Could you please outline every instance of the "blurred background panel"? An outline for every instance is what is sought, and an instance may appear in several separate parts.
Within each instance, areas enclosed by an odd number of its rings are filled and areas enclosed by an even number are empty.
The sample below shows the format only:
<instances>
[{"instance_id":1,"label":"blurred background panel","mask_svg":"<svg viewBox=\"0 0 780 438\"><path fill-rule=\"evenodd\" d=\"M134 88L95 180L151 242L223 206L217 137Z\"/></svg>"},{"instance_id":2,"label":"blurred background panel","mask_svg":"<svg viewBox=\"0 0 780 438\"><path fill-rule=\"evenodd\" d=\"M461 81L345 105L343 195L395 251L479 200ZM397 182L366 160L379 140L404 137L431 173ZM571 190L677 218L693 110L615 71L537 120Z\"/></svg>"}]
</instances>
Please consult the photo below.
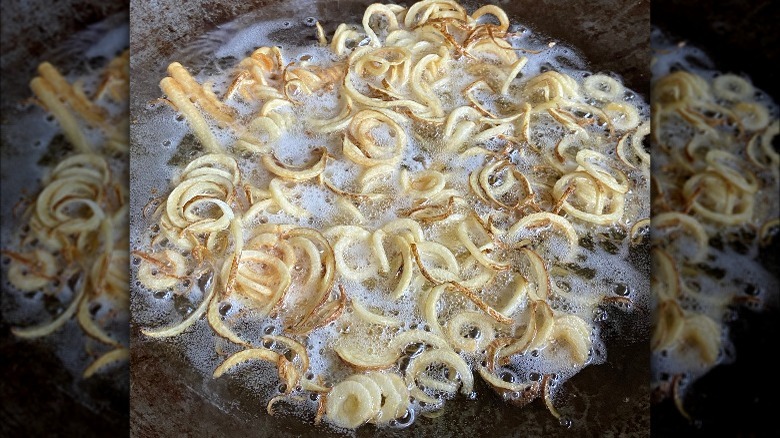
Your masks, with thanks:
<instances>
[{"instance_id":1,"label":"blurred background panel","mask_svg":"<svg viewBox=\"0 0 780 438\"><path fill-rule=\"evenodd\" d=\"M70 53L57 54L59 44L77 32L84 30L87 26L101 21L110 16L128 11L128 4L124 1L73 0L55 2L43 0L3 0L1 4L2 8L2 23L0 48L2 52L0 63L5 76L2 81L2 93L5 101L18 97L28 96L30 92L26 85L34 75L35 69L42 59L53 61L66 58Z\"/></svg>"},{"instance_id":2,"label":"blurred background panel","mask_svg":"<svg viewBox=\"0 0 780 438\"><path fill-rule=\"evenodd\" d=\"M36 120L45 120L46 114L39 106L31 104L32 93L28 85L41 61L49 61L65 74L76 67L89 74L89 67L84 56L97 41L113 31L127 34L127 2L98 0L32 1L3 0L0 42L2 75L2 101L0 157L2 165L2 211L3 250L7 250L15 229L19 226L11 212L22 196L34 194L40 189L41 179L50 167L36 165L48 149L46 144L34 145L27 141L35 135L46 137L47 133ZM0 296L3 312L0 319L0 436L81 436L86 437L123 436L128 434L128 383L127 366L114 367L113 371L87 380L81 377L81 369L75 371L65 366L65 362L78 363L72 356L85 355L83 333L80 342L64 345L51 340L20 340L11 333L11 327L19 322L12 317L17 308L16 297L11 295L4 266ZM56 124L48 122L49 129L56 130ZM121 40L123 35L115 35L116 40ZM104 58L100 68L109 60Z\"/></svg>"},{"instance_id":3,"label":"blurred background panel","mask_svg":"<svg viewBox=\"0 0 780 438\"><path fill-rule=\"evenodd\" d=\"M743 306L735 307L728 326L735 356L734 362L717 366L691 385L685 397L685 406L692 419L683 418L670 398L652 406L652 436L780 436L780 423L777 419L780 378L769 363L780 332L780 305L778 290L752 292L764 296L760 310ZM708 1L694 0L652 0L651 23L676 43L701 48L712 61L712 65L703 67L750 78L753 85L770 96L776 104L780 101L778 82L780 75L776 66L780 60L780 33L776 24L780 21L780 3L768 0L751 1L725 0ZM757 261L776 278L780 278L780 241L776 232L769 246L761 248ZM773 141L774 150L778 152L778 136ZM744 268L738 264L732 267L738 271Z\"/></svg>"},{"instance_id":4,"label":"blurred background panel","mask_svg":"<svg viewBox=\"0 0 780 438\"><path fill-rule=\"evenodd\" d=\"M755 85L771 94L776 100L780 75L776 66L780 60L780 33L777 24L780 19L780 3L769 0L759 0L747 2L736 0L717 0L713 1L697 0L654 0L651 4L652 11L651 18L653 24L706 51L720 69L748 73Z\"/></svg>"}]
</instances>

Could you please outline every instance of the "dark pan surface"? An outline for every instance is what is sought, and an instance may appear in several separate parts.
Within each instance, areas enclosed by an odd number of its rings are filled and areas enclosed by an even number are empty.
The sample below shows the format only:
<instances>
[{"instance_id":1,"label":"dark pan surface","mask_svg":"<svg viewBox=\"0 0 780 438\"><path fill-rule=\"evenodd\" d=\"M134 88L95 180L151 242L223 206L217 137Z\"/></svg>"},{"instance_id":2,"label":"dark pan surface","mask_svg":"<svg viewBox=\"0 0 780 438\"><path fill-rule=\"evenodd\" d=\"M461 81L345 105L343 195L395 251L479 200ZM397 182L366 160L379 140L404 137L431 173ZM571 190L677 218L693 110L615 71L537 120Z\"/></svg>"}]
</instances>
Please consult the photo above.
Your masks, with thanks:
<instances>
[{"instance_id":1,"label":"dark pan surface","mask_svg":"<svg viewBox=\"0 0 780 438\"><path fill-rule=\"evenodd\" d=\"M587 368L567 383L557 404L575 422L569 430L560 426L539 400L522 409L505 404L487 388L476 388L480 395L477 401L450 402L443 416L436 419L419 419L411 428L400 430L363 427L356 436L647 436L649 432L649 353L646 314L639 309L631 316L614 310L609 317L609 355L607 364ZM336 436L329 428L312 425L312 418L299 419L287 415L267 416L265 404L241 384L240 377L211 380L194 369L179 347L170 342L149 340L140 334L138 326L131 327L131 435L139 437L168 436ZM174 1L158 1L153 5L138 1L131 2L131 111L134 115L131 127L131 144L145 137L143 114L149 102L161 95L158 85L169 62L176 60L195 69L204 64L197 54L184 50L199 36L252 10L254 19L288 17L294 24L309 16L317 17L330 35L339 22L357 22L369 1L273 2L267 1L241 2L228 6L212 0L197 0L176 7ZM580 49L595 71L613 71L622 75L627 86L639 92L647 99L649 91L649 1L580 1L566 2L522 0L496 2L517 22ZM148 194L133 194L130 211L139 211L148 200ZM142 172L143 168L131 157L131 173ZM131 230L141 219L131 213Z\"/></svg>"}]
</instances>

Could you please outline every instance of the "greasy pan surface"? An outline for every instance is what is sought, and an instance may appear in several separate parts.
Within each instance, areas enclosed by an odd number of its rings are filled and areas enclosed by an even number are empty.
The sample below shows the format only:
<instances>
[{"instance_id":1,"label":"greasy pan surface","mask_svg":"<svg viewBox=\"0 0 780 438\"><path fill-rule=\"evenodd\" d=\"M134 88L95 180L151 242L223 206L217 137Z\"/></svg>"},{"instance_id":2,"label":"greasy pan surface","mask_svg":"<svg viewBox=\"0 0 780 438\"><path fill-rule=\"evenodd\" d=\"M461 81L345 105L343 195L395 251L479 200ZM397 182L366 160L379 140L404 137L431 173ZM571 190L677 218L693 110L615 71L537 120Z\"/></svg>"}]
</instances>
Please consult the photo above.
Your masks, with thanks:
<instances>
[{"instance_id":1,"label":"greasy pan surface","mask_svg":"<svg viewBox=\"0 0 780 438\"><path fill-rule=\"evenodd\" d=\"M116 393L116 384L108 379L126 379L127 368L119 368L107 376L98 376L87 381L77 379L63 367L52 346L44 341L20 341L10 333L10 324L0 314L0 436L76 436L91 437L125 435L128 427L128 400L126 392ZM9 220L11 207L18 201L19 188L24 186L37 187L40 169L19 168L21 154L35 154L22 139L9 137L8 132L21 123L22 102L31 96L28 84L40 62L48 60L67 69L74 66L78 58L72 53L66 54L58 51L58 44L89 25L127 9L123 2L107 2L96 0L75 0L59 2L38 1L16 2L3 0L2 7L2 140L0 144L0 157L2 161L2 230L18 225ZM0 293L5 310L8 298L4 289Z\"/></svg>"},{"instance_id":2,"label":"greasy pan surface","mask_svg":"<svg viewBox=\"0 0 780 438\"><path fill-rule=\"evenodd\" d=\"M588 367L565 385L557 404L575 421L570 430L560 426L539 400L522 409L505 404L486 387L477 386L478 401L451 401L443 416L436 419L420 419L407 430L366 428L358 429L357 436L599 436L609 435L644 436L649 435L649 352L646 328L646 312L638 310L629 317L616 310L610 316L609 358L606 364ZM239 378L212 380L196 371L178 347L164 341L151 341L140 334L140 326L131 325L131 434L138 437L169 436L336 436L328 427L312 425L311 417L305 420L283 415L269 416L265 413L265 404L242 385ZM314 16L322 23L329 36L341 21L359 22L362 12L371 1L268 2L260 1L236 3L228 6L209 0L192 1L180 6L179 2L163 0L153 4L137 1L131 2L131 112L135 115L131 127L131 152L151 126L145 126L142 115L149 102L161 95L158 86L168 64L175 59L196 70L205 62L195 54L182 55L182 50L199 36L251 10L257 19L286 17L303 32L312 33L300 23L306 17ZM649 98L649 1L588 1L561 2L524 0L497 2L515 21L530 26L533 30L562 41L581 50L593 71L610 70L622 75L627 86ZM148 200L149 193L135 193L131 182L131 212L138 212ZM142 172L143 167L131 158L131 173ZM142 222L139 215L131 214L131 230Z\"/></svg>"},{"instance_id":3,"label":"greasy pan surface","mask_svg":"<svg viewBox=\"0 0 780 438\"><path fill-rule=\"evenodd\" d=\"M653 436L780 436L780 424L777 420L780 377L767 367L767 353L776 348L780 327L780 304L776 290L774 301L766 303L766 308L759 312L741 308L736 320L730 325L731 335L735 345L736 361L732 364L717 367L694 384L690 397L686 402L690 413L698 419L692 424L682 418L670 402L654 406L651 412ZM731 0L720 0L712 2L690 1L654 0L652 4L652 23L680 41L684 41L705 51L713 60L718 70L747 74L756 86L765 91L777 102L780 97L777 82L780 77L776 68L768 68L780 62L780 34L777 30L777 23L780 18L780 3L769 1L744 2ZM776 235L772 244L761 252L761 261L776 277L780 276L780 240Z\"/></svg>"}]
</instances>

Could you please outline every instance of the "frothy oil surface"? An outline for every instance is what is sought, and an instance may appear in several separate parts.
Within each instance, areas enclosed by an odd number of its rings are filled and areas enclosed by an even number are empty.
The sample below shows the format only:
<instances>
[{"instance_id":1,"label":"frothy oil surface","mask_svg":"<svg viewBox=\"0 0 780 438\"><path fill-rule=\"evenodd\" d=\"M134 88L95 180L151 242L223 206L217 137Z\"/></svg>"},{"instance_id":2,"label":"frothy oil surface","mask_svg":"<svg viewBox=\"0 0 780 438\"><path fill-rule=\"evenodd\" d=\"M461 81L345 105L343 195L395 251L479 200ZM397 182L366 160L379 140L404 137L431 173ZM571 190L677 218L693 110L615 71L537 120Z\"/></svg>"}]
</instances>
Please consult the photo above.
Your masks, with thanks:
<instances>
[{"instance_id":1,"label":"frothy oil surface","mask_svg":"<svg viewBox=\"0 0 780 438\"><path fill-rule=\"evenodd\" d=\"M578 254L571 264L551 271L551 282L559 297L550 304L556 311L580 317L592 327L588 364L602 364L607 358L599 328L606 313L598 303L605 297L623 297L639 307L647 306L647 277L629 259L639 250L631 245L627 230L640 219L649 217L649 176L639 168L626 169L631 188L626 195L626 213L612 226L596 226L572 220L579 238ZM421 301L431 287L418 277L400 299L391 298L392 286L384 281L352 281L342 277L336 281L343 286L350 300L358 301L371 311L400 321L400 327L377 327L358 321L349 305L339 319L302 337L310 359L309 372L334 385L355 372L332 351L337 340L360 332L362 337L349 336L354 350L377 354L396 333L413 329L432 330L421 311ZM335 116L344 103L338 92L327 91L298 96L298 104L289 108L293 121L272 146L273 155L287 165L303 166L315 149L325 147L330 158L323 176L333 185L348 192L359 192L361 167L344 158L341 132L322 134L311 128L314 120ZM190 147L188 126L174 111L162 104L151 104L144 115L145 130L135 141L133 153L150 165L131 175L134 191L151 200L169 192L185 164L203 151L185 152L187 159L171 164L184 146ZM466 156L448 149L442 129L408 121L401 126L408 141L398 165L412 177L429 168L446 172L446 186L466 194L469 190L469 175L485 166L484 155ZM262 22L237 31L224 45L213 49L213 58L233 65L260 46L280 46L285 60L329 69L344 59L313 43L277 38L289 24L287 18ZM591 74L584 59L572 48L553 43L525 28L513 27L516 33L505 40L514 47L528 50L528 62L509 88L517 94L529 80L551 70L567 75L580 86ZM190 315L203 301L205 280L195 282L186 288L154 293L134 279L132 310L134 322L145 327L170 326ZM289 199L311 214L303 218L280 211L266 211L256 217L255 224L290 224L324 230L350 221L338 204L339 196L314 180L295 184L286 193ZM229 355L243 349L214 335L203 318L173 342L183 349L195 367L208 375ZM268 318L257 319L240 299L226 298L219 311L243 339L252 339L251 344L284 351L285 347L261 342L263 335L285 333L281 315L291 303L280 306ZM547 349L514 356L506 367L506 380L521 382L540 375L555 374L561 383L581 369L564 354ZM451 61L449 83L433 88L446 114L471 102L459 91L480 78L465 58ZM371 232L403 216L399 213L413 207L413 198L404 194L354 204L366 219L359 226ZM257 155L242 153L235 148L236 136L228 130L210 128L224 149L234 151L243 177L258 187L267 187L272 177L262 166ZM241 378L265 400L282 393L274 366L265 362L241 365ZM159 248L177 249L169 242L161 241L153 220L139 218L136 208L130 240L134 250L149 251L154 240ZM541 118L529 131L537 147L550 154L568 130L551 118ZM218 97L226 93L234 77L229 66L221 70L186 66L198 83L209 83ZM370 241L357 241L344 252L345 264L358 270L375 269ZM437 309L442 322L466 308L475 311L464 297L445 293ZM512 151L511 163L522 171L531 171L550 162L522 148ZM458 216L422 227L425 240L435 242L451 233ZM547 232L540 250L551 260L563 257L567 248L566 240ZM498 99L485 99L476 91L475 96L489 113L505 113L519 109L519 103ZM635 93L625 88L616 101L634 106L641 120L649 119L649 106ZM499 275L490 288L498 292L488 300L497 307L506 300L513 282ZM475 144L497 152L508 143L495 135ZM249 117L260 110L258 103L236 103L239 117ZM485 354L461 352L461 356L475 372ZM496 212L492 207L479 202L470 205L483 220ZM373 133L380 146L394 143L392 132L379 130ZM409 408L414 413L433 409L416 400ZM529 231L517 237L540 240L539 232ZM306 397L305 408L314 411L318 404ZM582 97L582 104L603 105L594 99ZM403 360L389 369L402 374ZM616 160L614 149L605 154ZM252 230L244 229L244 237L249 238ZM162 196L153 206L165 202ZM507 228L512 222L497 224ZM365 39L358 46L369 44Z\"/></svg>"}]
</instances>

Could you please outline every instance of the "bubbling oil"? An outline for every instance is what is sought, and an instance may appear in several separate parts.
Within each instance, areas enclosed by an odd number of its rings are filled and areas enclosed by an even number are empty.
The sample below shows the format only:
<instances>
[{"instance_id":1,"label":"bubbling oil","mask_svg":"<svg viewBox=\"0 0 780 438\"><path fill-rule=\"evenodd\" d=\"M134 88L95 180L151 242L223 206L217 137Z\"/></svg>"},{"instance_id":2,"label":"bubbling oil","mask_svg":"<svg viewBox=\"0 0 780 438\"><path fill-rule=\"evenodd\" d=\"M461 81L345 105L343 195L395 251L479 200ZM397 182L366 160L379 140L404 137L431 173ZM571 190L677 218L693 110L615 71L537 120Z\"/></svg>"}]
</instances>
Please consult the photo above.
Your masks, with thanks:
<instances>
[{"instance_id":1,"label":"bubbling oil","mask_svg":"<svg viewBox=\"0 0 780 438\"><path fill-rule=\"evenodd\" d=\"M580 317L592 327L590 352L586 364L601 364L607 359L599 327L604 322L604 309L593 304L608 295L627 298L637 307L647 306L647 278L629 259L634 251L626 232L640 218L649 218L649 177L638 168L626 170L632 188L626 195L626 214L613 226L597 226L572 221L580 240L579 253L569 267L551 273L553 285L568 297L551 304L556 310ZM327 384L336 384L355 372L332 350L337 341L347 336L355 342L349 348L376 354L396 333L414 329L431 330L419 304L426 291L423 278L413 282L402 298L392 299L390 285L377 281L355 281L343 278L337 280L351 300L359 301L373 311L400 321L397 327L375 327L355 319L349 306L339 319L302 337L310 359L309 374L324 377ZM335 186L354 193L358 189L361 167L344 158L341 135L316 133L310 128L312 119L334 116L342 105L339 93L325 92L296 96L299 102L290 109L294 121L273 145L273 154L288 166L304 164L314 150L323 146L331 158L323 175ZM133 155L145 155L144 172L131 174L133 189L152 198L168 191L183 167L166 165L188 133L187 124L177 119L174 111L155 106L144 113L145 130L134 145ZM234 64L259 46L280 47L287 62L303 62L326 69L344 62L329 49L288 37L282 38L291 20L279 19L252 24L227 37L220 30L218 37L203 36L204 41L220 40L224 44L211 48L212 58ZM448 151L443 133L422 124L406 123L400 125L407 140L399 165L411 175L434 167L447 172L447 186L468 192L469 175L479 171L485 160ZM516 93L531 79L551 70L571 77L579 86L593 73L588 71L586 62L575 49L552 42L526 28L514 26L515 33L505 40L515 48L528 50L527 63L509 89ZM178 287L158 297L136 280L132 298L133 321L144 327L167 326L183 320L197 307L206 294L197 282L184 288ZM288 197L311 214L303 218L282 211L264 212L255 219L255 224L290 224L322 230L349 222L338 212L337 196L320 184L304 181L288 189ZM242 349L218 338L203 319L173 341L185 351L195 367L208 375L229 355ZM519 382L534 376L555 374L559 385L582 369L564 354L552 354L549 349L513 356L506 368L506 379ZM266 333L284 334L283 314L290 303L284 302L268 317L260 320L240 299L226 298L219 311L242 339L260 340ZM410 196L390 196L378 201L356 205L365 218L360 227L375 231L414 206ZM466 57L452 61L450 83L436 94L445 113L472 103L463 95L450 90L462 90L480 78L480 74L470 71ZM256 155L243 154L235 149L236 136L226 129L210 130L225 150L234 152L242 175L253 185L266 188L272 176L263 169ZM272 364L242 365L237 372L266 401L280 392ZM170 242L158 240L159 231L149 231L154 219L134 217L130 240L135 251L178 249ZM552 119L542 119L531 128L531 135L539 148L550 154L566 131ZM212 68L194 69L187 65L197 83L208 83L217 96L225 95L233 79L229 68L219 72ZM344 252L345 264L358 269L370 269L371 248L367 242L357 242ZM443 321L470 305L466 299L456 294L444 294L437 312ZM510 161L520 170L530 172L549 163L523 149L514 151ZM627 89L616 98L635 107L641 121L649 118L649 106L635 93ZM518 103L497 99L479 100L487 112L500 113L519 109ZM553 236L545 241L545 253L562 259L568 243ZM423 227L424 240L435 241L450 231L446 225L436 223ZM478 145L497 152L507 145L507 141L494 136L484 140ZM503 294L490 304L498 305L512 283L498 277L490 286ZM474 371L484 358L484 352L459 353ZM257 104L245 102L236 105L238 117L247 117L260 110ZM409 408L410 417L437 409L416 399ZM408 351L389 369L400 374L416 351ZM373 137L381 144L393 144L392 132L378 130ZM484 218L495 213L490 206L474 203L475 213ZM313 413L318 404L306 397L303 405ZM176 301L184 302L184 310L177 309ZM252 341L269 349L275 345ZM244 238L250 237L252 230L244 229ZM358 47L368 44L367 39L357 42ZM609 157L616 158L614 150L606 152Z\"/></svg>"}]
</instances>

